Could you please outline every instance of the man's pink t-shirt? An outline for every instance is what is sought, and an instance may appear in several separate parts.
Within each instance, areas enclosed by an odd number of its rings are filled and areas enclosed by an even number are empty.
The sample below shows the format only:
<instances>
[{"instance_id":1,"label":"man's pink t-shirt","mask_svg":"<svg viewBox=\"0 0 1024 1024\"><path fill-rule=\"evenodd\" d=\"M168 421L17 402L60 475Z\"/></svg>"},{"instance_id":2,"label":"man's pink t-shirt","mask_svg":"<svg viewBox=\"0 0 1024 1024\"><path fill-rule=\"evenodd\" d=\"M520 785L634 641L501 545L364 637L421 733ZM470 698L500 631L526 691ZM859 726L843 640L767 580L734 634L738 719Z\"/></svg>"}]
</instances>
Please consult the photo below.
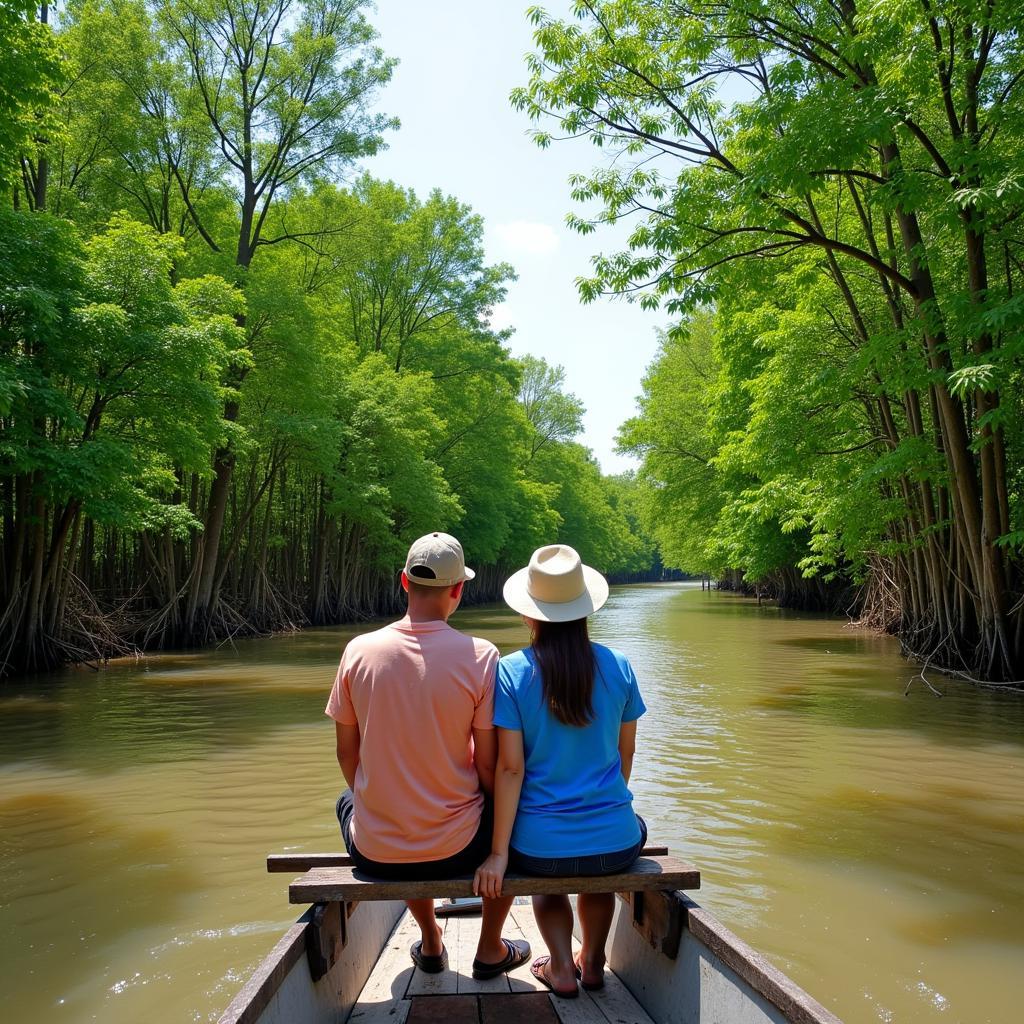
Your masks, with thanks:
<instances>
[{"instance_id":1,"label":"man's pink t-shirt","mask_svg":"<svg viewBox=\"0 0 1024 1024\"><path fill-rule=\"evenodd\" d=\"M498 650L490 642L462 634L442 621L412 622L407 618L351 640L345 649L325 713L341 724L359 726L360 754L355 780L352 838L363 856L384 863L440 860L455 855L469 844L478 829L483 801L473 759L472 729L491 729Z\"/></svg>"}]
</instances>

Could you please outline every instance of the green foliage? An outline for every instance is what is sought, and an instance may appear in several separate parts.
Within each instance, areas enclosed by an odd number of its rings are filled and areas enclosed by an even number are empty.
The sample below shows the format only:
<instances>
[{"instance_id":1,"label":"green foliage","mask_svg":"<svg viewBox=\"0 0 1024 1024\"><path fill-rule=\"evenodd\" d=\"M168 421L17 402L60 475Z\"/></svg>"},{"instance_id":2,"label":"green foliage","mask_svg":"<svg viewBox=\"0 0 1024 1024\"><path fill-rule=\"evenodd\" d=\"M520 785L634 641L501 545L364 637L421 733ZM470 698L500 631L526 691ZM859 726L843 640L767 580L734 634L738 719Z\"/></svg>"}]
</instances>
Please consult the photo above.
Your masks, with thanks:
<instances>
[{"instance_id":1,"label":"green foliage","mask_svg":"<svg viewBox=\"0 0 1024 1024\"><path fill-rule=\"evenodd\" d=\"M57 45L49 26L38 21L36 4L28 0L0 0L0 161L0 190L7 194L20 175L19 160L35 152L56 129L53 109L61 82L61 73Z\"/></svg>"},{"instance_id":2,"label":"green foliage","mask_svg":"<svg viewBox=\"0 0 1024 1024\"><path fill-rule=\"evenodd\" d=\"M713 317L706 311L661 338L659 353L644 379L639 414L622 425L618 441L620 449L644 460L639 478L640 518L645 528L655 537L665 562L695 573L716 573L728 565L715 537L720 515L728 496L728 483L712 465L723 432L714 428L711 422L721 365L715 349Z\"/></svg>"},{"instance_id":3,"label":"green foliage","mask_svg":"<svg viewBox=\"0 0 1024 1024\"><path fill-rule=\"evenodd\" d=\"M335 469L326 478L332 497L327 510L334 516L357 525L383 569L402 562L409 539L436 528L436 524L456 522L461 508L451 493L438 464L429 457L442 434L443 422L437 419L431 406L431 383L427 374L395 373L381 354L370 354L340 379L337 397L341 429L341 445Z\"/></svg>"},{"instance_id":4,"label":"green foliage","mask_svg":"<svg viewBox=\"0 0 1024 1024\"><path fill-rule=\"evenodd\" d=\"M220 440L222 395L218 380L238 331L232 316L238 297L219 280L200 280L173 287L168 272L180 242L127 219L117 219L82 247L69 226L44 215L4 213L2 217L4 248L0 266L16 306L4 300L3 348L14 385L5 409L2 476L37 474L48 505L59 508L73 503L98 523L116 523L134 529L165 516L162 501L175 487L175 469L207 471L210 447Z\"/></svg>"},{"instance_id":5,"label":"green foliage","mask_svg":"<svg viewBox=\"0 0 1024 1024\"><path fill-rule=\"evenodd\" d=\"M75 363L74 339L67 334L66 326L80 298L82 279L81 251L77 236L69 225L50 217L35 217L0 208L0 409L4 428L0 439L5 475L34 472L40 467L47 441L39 425L48 417L58 419L75 414L57 382Z\"/></svg>"},{"instance_id":6,"label":"green foliage","mask_svg":"<svg viewBox=\"0 0 1024 1024\"><path fill-rule=\"evenodd\" d=\"M572 440L582 429L583 403L575 396L563 392L565 373L562 367L550 367L543 358L527 356L520 360L521 377L520 390L520 400L524 413L532 428L532 436L530 442L530 459L534 457L541 448L548 444Z\"/></svg>"},{"instance_id":7,"label":"green foliage","mask_svg":"<svg viewBox=\"0 0 1024 1024\"><path fill-rule=\"evenodd\" d=\"M552 506L560 521L557 540L576 547L584 561L611 575L630 572L649 567L650 563L643 564L643 544L631 531L625 512L617 505L611 488L602 477L598 465L587 449L576 443L565 443L540 450L530 465L530 476L539 482L557 486L557 491L552 500ZM550 538L546 543L553 543L556 538Z\"/></svg>"},{"instance_id":8,"label":"green foliage","mask_svg":"<svg viewBox=\"0 0 1024 1024\"><path fill-rule=\"evenodd\" d=\"M648 570L656 555L640 524L632 481L608 481L578 444L583 405L564 389L564 372L537 359L514 360L490 321L515 271L486 261L481 217L437 189L423 198L394 183L363 176L347 189L337 184L341 170L377 149L394 122L369 106L395 63L379 52L361 0L160 0L74 0L62 11L57 34L64 74L60 98L51 96L56 68L53 34L20 12L0 29L19 33L33 72L16 81L0 69L0 101L18 108L0 141L3 165L24 172L13 196L23 212L0 210L0 642L21 668L45 665L64 654L109 654L125 642L179 644L299 622L325 622L393 610L396 572L410 539L435 528L456 531L481 574L481 594L494 596L500 568L521 565L536 547L559 539L576 545L590 562L613 574Z\"/></svg>"},{"instance_id":9,"label":"green foliage","mask_svg":"<svg viewBox=\"0 0 1024 1024\"><path fill-rule=\"evenodd\" d=\"M434 377L461 387L505 358L497 337L485 329L488 312L505 297L505 284L516 276L508 264L487 266L484 260L482 219L456 200L435 191L423 202L412 191L365 177L356 184L346 237L347 260L335 272L352 338L363 351L386 352L395 367L429 367Z\"/></svg>"},{"instance_id":10,"label":"green foliage","mask_svg":"<svg viewBox=\"0 0 1024 1024\"><path fill-rule=\"evenodd\" d=\"M779 0L604 0L575 4L567 21L532 8L537 52L529 58L530 82L513 93L513 103L538 122L556 119L560 135L586 136L612 159L573 180L573 197L599 212L571 220L582 233L633 215L626 251L594 257L592 276L578 283L585 302L609 291L683 314L680 338L667 341L647 378L642 413L623 428L622 445L644 456L646 519L669 557L691 569L741 568L755 578L786 572L872 574L897 601L878 615L887 624L903 621L913 650L933 650L949 664L999 678L1021 678L1024 566L1011 542L1024 522L1019 486L1024 459L1020 420L1024 269L1018 257L1024 201L1019 157L1024 131L1024 53L1017 0L839 4L818 0L796 5ZM704 392L694 332L713 307L711 387ZM547 147L553 132L541 126L536 141Z\"/></svg>"}]
</instances>

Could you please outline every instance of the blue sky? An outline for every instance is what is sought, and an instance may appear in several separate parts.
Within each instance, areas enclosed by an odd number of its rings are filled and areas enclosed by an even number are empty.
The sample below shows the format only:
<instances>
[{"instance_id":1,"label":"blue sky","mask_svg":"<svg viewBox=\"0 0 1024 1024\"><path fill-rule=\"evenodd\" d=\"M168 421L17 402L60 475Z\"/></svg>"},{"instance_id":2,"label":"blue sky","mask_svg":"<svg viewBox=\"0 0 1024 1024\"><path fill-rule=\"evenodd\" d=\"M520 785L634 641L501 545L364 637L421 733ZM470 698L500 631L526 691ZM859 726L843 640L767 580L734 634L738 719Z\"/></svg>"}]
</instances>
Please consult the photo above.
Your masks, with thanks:
<instances>
[{"instance_id":1,"label":"blue sky","mask_svg":"<svg viewBox=\"0 0 1024 1024\"><path fill-rule=\"evenodd\" d=\"M565 215L573 206L566 181L571 173L590 169L602 159L601 152L584 140L554 144L541 151L528 136L529 121L508 104L509 91L528 80L523 56L533 47L525 0L378 0L378 11L371 15L384 50L402 61L377 107L402 119L402 128L389 136L389 149L364 165L374 176L392 179L423 194L435 186L467 203L485 218L488 260L511 262L519 274L504 305L496 311L495 325L516 328L510 344L513 354L532 353L566 368L566 388L582 398L587 410L582 442L591 448L607 473L635 466L634 460L614 454L614 437L621 422L633 414L644 371L657 349L656 328L667 323L664 316L621 301L604 299L585 307L578 300L574 279L588 272L590 255L619 248L623 235L605 228L585 238L566 228ZM553 14L568 12L567 2L556 0L545 7Z\"/></svg>"}]
</instances>

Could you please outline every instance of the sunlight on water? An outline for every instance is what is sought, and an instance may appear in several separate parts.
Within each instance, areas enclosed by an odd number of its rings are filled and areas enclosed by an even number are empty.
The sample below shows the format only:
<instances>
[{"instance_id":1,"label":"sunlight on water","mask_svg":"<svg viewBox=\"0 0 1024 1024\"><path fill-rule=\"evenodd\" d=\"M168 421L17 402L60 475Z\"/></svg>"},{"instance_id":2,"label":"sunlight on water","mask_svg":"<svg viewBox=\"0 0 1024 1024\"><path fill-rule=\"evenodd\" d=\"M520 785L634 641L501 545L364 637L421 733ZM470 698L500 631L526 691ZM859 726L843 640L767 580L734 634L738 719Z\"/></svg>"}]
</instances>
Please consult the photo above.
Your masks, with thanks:
<instances>
[{"instance_id":1,"label":"sunlight on water","mask_svg":"<svg viewBox=\"0 0 1024 1024\"><path fill-rule=\"evenodd\" d=\"M641 723L633 789L654 836L703 868L702 902L847 1021L999 1023L1019 1019L1024 980L1024 700L939 680L941 700L917 684L904 696L912 671L892 640L852 631L836 620L797 615L689 586L620 587L594 622L594 636L630 654L650 710ZM0 1020L163 1024L213 1021L296 913L286 902L287 876L265 874L267 851L341 849L332 813L339 783L331 724L321 713L341 648L354 629L332 629L237 644L238 648L120 663L99 675L85 670L5 686L0 697ZM506 652L523 644L526 633L514 615L491 608L459 613L459 627L490 637Z\"/></svg>"}]
</instances>

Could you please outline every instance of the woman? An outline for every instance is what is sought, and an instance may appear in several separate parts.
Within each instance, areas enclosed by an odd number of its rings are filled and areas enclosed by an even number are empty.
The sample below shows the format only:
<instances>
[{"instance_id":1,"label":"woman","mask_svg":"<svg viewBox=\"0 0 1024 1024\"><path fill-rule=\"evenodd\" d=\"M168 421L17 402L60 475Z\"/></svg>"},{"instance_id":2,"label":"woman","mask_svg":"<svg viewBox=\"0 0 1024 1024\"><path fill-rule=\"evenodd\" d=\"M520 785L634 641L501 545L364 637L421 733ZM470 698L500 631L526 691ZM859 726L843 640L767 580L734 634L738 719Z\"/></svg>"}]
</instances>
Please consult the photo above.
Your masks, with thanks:
<instances>
[{"instance_id":1,"label":"woman","mask_svg":"<svg viewBox=\"0 0 1024 1024\"><path fill-rule=\"evenodd\" d=\"M552 876L612 874L629 868L646 842L646 825L634 812L628 783L635 746L636 720L646 711L630 664L622 654L589 641L586 617L606 603L609 585L598 571L583 565L575 550L562 544L538 548L527 565L504 584L504 600L522 615L531 632L531 646L499 661L494 716L499 748L495 784L495 818L491 855L477 871L473 889L480 895L497 897L509 863L523 873ZM534 912L550 954L533 962L533 975L561 998L578 996L577 978L588 990L602 987L606 943L614 911L614 894L579 894L578 901L583 945L575 962L572 955L573 912L567 895L534 896Z\"/></svg>"}]
</instances>

